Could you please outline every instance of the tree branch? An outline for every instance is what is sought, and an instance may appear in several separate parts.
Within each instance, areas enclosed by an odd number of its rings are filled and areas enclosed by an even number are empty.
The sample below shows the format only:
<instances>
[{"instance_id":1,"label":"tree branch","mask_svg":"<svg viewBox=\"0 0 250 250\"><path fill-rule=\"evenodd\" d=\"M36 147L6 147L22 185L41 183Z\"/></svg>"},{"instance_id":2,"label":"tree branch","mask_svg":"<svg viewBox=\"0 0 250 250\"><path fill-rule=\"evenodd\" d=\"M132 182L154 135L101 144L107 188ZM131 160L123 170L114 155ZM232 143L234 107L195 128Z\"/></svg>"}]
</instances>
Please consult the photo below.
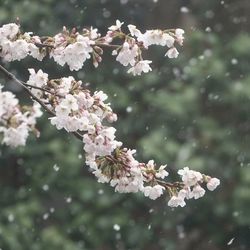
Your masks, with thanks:
<instances>
[{"instance_id":1,"label":"tree branch","mask_svg":"<svg viewBox=\"0 0 250 250\"><path fill-rule=\"evenodd\" d=\"M32 98L33 99L41 105L50 115L55 116L57 115L50 109L37 97L33 94L26 84L27 83L22 82L21 80L17 79L15 75L10 72L5 68L1 65L0 66L0 71L7 77L11 80L12 80L24 88L24 89ZM82 135L80 133L76 132L72 132L76 138L82 141ZM30 87L32 86L30 85L29 85Z\"/></svg>"},{"instance_id":2,"label":"tree branch","mask_svg":"<svg viewBox=\"0 0 250 250\"><path fill-rule=\"evenodd\" d=\"M36 86L35 86L22 82L25 86L36 89L41 90L41 91L49 93L49 94L58 96L60 96L55 93L51 92L51 91L44 88L43 88Z\"/></svg>"}]
</instances>

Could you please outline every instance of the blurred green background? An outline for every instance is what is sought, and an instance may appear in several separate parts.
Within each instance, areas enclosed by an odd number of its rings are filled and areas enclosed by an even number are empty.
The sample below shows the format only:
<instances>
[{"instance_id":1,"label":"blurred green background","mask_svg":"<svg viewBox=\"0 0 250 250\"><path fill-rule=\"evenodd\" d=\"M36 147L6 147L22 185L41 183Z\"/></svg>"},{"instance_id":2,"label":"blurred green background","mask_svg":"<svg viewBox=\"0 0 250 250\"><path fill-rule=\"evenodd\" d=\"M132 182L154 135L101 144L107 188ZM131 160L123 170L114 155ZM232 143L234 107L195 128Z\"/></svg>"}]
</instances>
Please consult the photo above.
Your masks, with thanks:
<instances>
[{"instance_id":1,"label":"blurred green background","mask_svg":"<svg viewBox=\"0 0 250 250\"><path fill-rule=\"evenodd\" d=\"M74 76L92 84L88 87L92 90L101 89L108 93L112 106L119 118L116 124L118 138L127 146L138 150L137 158L145 162L153 157L158 164L168 163L169 171L174 172L187 165L197 170L221 179L221 185L217 191L207 194L203 199L188 202L185 208L170 209L167 205L168 196L153 202L139 194L117 194L107 185L99 184L84 165L84 157L81 143L71 136L62 131L58 131L48 123L46 115L38 123L42 137L38 140L31 136L26 147L13 150L0 145L0 250L108 250L112 249L125 250L250 250L250 58L250 0L211 0L207 1L197 0L73 0L69 1L63 0L0 0L0 24L12 22L19 16L24 31L33 31L40 35L58 33L65 24L68 28L92 26L99 28L103 32L118 19L136 25L141 29L181 27L186 30L186 39L178 59L172 60L163 57L165 49L157 47L148 52L146 57L153 59L153 71L141 77L132 77L106 53L105 61L97 70L88 62L84 69L74 74ZM61 68L51 60L40 63L28 58L22 61L5 65L21 79L28 80L27 67L41 68L49 73L51 78L71 75L67 67ZM12 83L1 77L1 82L8 84L7 88L11 89L26 102L28 97Z\"/></svg>"}]
</instances>

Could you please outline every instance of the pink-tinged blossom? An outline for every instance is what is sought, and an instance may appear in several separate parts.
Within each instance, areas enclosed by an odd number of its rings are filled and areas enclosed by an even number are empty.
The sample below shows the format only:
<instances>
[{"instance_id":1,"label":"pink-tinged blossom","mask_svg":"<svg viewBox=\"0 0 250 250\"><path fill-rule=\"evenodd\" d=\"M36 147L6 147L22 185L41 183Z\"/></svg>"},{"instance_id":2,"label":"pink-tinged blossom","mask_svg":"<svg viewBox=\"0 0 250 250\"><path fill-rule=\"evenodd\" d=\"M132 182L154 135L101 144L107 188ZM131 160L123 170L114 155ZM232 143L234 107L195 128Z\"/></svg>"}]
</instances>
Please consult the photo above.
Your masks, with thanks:
<instances>
[{"instance_id":1,"label":"pink-tinged blossom","mask_svg":"<svg viewBox=\"0 0 250 250\"><path fill-rule=\"evenodd\" d=\"M194 199L198 199L204 196L205 194L205 189L203 189L200 185L196 185L196 187L195 185L192 191L192 195Z\"/></svg>"},{"instance_id":2,"label":"pink-tinged blossom","mask_svg":"<svg viewBox=\"0 0 250 250\"><path fill-rule=\"evenodd\" d=\"M32 38L31 37L29 33L25 33L21 36L23 37L18 37L19 30L19 26L15 24L11 24L3 25L0 29L0 43L1 49L0 56L4 58L4 60L9 61L21 60L25 58L26 56L30 55L39 60L40 60L44 57L44 53L40 53L39 48L34 44L37 43L41 43L40 38L36 37Z\"/></svg>"},{"instance_id":3,"label":"pink-tinged blossom","mask_svg":"<svg viewBox=\"0 0 250 250\"><path fill-rule=\"evenodd\" d=\"M63 66L67 64L71 70L77 71L81 69L87 59L93 58L93 64L96 68L102 60L103 49L108 46L117 48L111 52L121 64L125 66L131 65L132 67L128 72L139 76L142 72L147 73L151 71L149 64L150 60L143 60L143 56L142 52L150 46L155 45L165 46L170 48L165 55L171 58L176 58L179 54L175 47L174 42L178 43L182 45L184 37L183 38L184 31L181 29L176 29L173 34L173 30L163 30L157 29L151 30L147 30L143 33L132 24L127 25L130 34L125 34L121 29L123 23L116 19L116 24L109 27L108 32L103 36L99 33L97 29L92 27L88 29L83 29L80 33L73 30L71 32L64 27L62 32L55 35L44 40L30 32L21 33L17 24L8 24L0 27L0 46L1 48L0 57L7 61L13 61L22 59L29 55L40 61L47 55L54 59L59 65ZM117 39L121 40L117 44L113 44Z\"/></svg>"},{"instance_id":4,"label":"pink-tinged blossom","mask_svg":"<svg viewBox=\"0 0 250 250\"><path fill-rule=\"evenodd\" d=\"M164 193L162 192L166 189L162 186L160 185L157 185L153 186L148 186L144 187L143 191L145 196L150 198L150 199L154 200L161 196Z\"/></svg>"},{"instance_id":5,"label":"pink-tinged blossom","mask_svg":"<svg viewBox=\"0 0 250 250\"><path fill-rule=\"evenodd\" d=\"M82 92L81 92L76 95L74 96L76 97L78 101L79 107L85 109L89 109L94 103L94 97L93 97L86 93Z\"/></svg>"},{"instance_id":6,"label":"pink-tinged blossom","mask_svg":"<svg viewBox=\"0 0 250 250\"><path fill-rule=\"evenodd\" d=\"M134 193L142 190L143 188L143 178L141 174L141 172L131 171L129 175L128 173L128 176L123 176L118 179L112 179L110 183L111 186L115 187L115 191L117 192L124 193ZM137 170L137 167L133 167L136 168Z\"/></svg>"},{"instance_id":7,"label":"pink-tinged blossom","mask_svg":"<svg viewBox=\"0 0 250 250\"><path fill-rule=\"evenodd\" d=\"M113 112L109 103L105 103L107 96L102 90L92 94L83 86L81 81L76 81L72 76L48 81L48 75L40 70L36 73L34 69L29 69L30 76L27 82L32 93L47 105L53 115L50 119L52 124L58 129L64 129L68 132L72 132L82 139L84 150L86 154L86 163L97 178L99 182L108 182L116 191L121 193L142 192L147 197L154 200L161 196L167 187L172 196L167 205L172 207L185 206L185 199L197 199L205 195L205 190L200 186L207 182L207 188L212 191L221 183L218 179L203 175L186 167L178 172L183 182L168 183L163 180L168 176L165 165L157 167L152 159L147 164L138 162L134 157L136 151L121 147L122 143L116 140L116 129L111 126L107 126L106 122L112 122L117 120L117 116ZM142 51L152 45L166 46L170 48L165 55L171 58L176 58L179 54L174 45L175 41L182 45L184 31L180 29L166 31L158 30L148 30L143 34L133 25L127 25L130 34L126 35L121 29L123 23L117 20L115 25L110 26L106 36L101 37L96 28L84 29L82 35L74 30L70 33L64 27L64 31L44 41L37 36L32 36L32 33L21 33L17 25L11 24L0 27L0 44L1 48L0 57L8 61L24 59L28 54L41 61L46 53L61 65L68 64L71 70L78 70L82 68L85 61L93 55L93 62L96 67L100 61L103 51L102 47L109 46L115 37L121 41L118 45L112 44L115 49L112 54L116 56L116 60L125 66L132 66L127 72L140 76L142 72L147 73L152 70L150 66L151 61L142 59ZM2 143L14 147L25 145L29 132L35 130L36 119L42 115L39 105L35 104L23 112L15 96L9 92L4 92L0 85L0 132L3 136ZM43 48L48 46L50 49Z\"/></svg>"},{"instance_id":8,"label":"pink-tinged blossom","mask_svg":"<svg viewBox=\"0 0 250 250\"><path fill-rule=\"evenodd\" d=\"M93 97L101 101L102 102L103 102L108 98L107 94L106 94L102 91L98 91L94 92L94 93Z\"/></svg>"},{"instance_id":9,"label":"pink-tinged blossom","mask_svg":"<svg viewBox=\"0 0 250 250\"><path fill-rule=\"evenodd\" d=\"M168 206L172 207L176 207L181 206L179 207L184 207L186 204L184 200L185 199L179 196L175 196L175 195L171 197L171 198L168 202Z\"/></svg>"},{"instance_id":10,"label":"pink-tinged blossom","mask_svg":"<svg viewBox=\"0 0 250 250\"><path fill-rule=\"evenodd\" d=\"M146 167L147 170L153 170L154 172L155 168L155 165L154 160L149 160L145 167Z\"/></svg>"},{"instance_id":11,"label":"pink-tinged blossom","mask_svg":"<svg viewBox=\"0 0 250 250\"><path fill-rule=\"evenodd\" d=\"M207 186L208 190L213 191L217 188L217 186L221 185L220 184L220 180L217 178L212 178L207 182Z\"/></svg>"},{"instance_id":12,"label":"pink-tinged blossom","mask_svg":"<svg viewBox=\"0 0 250 250\"><path fill-rule=\"evenodd\" d=\"M22 123L22 124L15 128L13 127L5 128L2 130L3 134L3 139L2 143L7 145L8 146L12 147L23 146L27 143L26 142L28 135L29 130L28 126L24 123Z\"/></svg>"},{"instance_id":13,"label":"pink-tinged blossom","mask_svg":"<svg viewBox=\"0 0 250 250\"><path fill-rule=\"evenodd\" d=\"M94 40L100 37L101 35L102 34L98 33L98 29L96 28L91 27L89 31L89 35L88 33L90 39L93 40Z\"/></svg>"},{"instance_id":14,"label":"pink-tinged blossom","mask_svg":"<svg viewBox=\"0 0 250 250\"><path fill-rule=\"evenodd\" d=\"M182 197L184 199L191 199L193 198L193 194L190 187L184 187L184 189L182 189L178 192L178 196Z\"/></svg>"},{"instance_id":15,"label":"pink-tinged blossom","mask_svg":"<svg viewBox=\"0 0 250 250\"><path fill-rule=\"evenodd\" d=\"M65 63L69 65L71 71L76 70L76 71L82 68L85 61L90 58L90 53L94 52L93 51L92 45L95 43L87 37L81 36L83 35L78 35L75 42L66 46L66 48L63 42L63 46L59 46L54 49L51 53L50 56L54 58L54 59L59 65L63 66Z\"/></svg>"},{"instance_id":16,"label":"pink-tinged blossom","mask_svg":"<svg viewBox=\"0 0 250 250\"><path fill-rule=\"evenodd\" d=\"M27 56L29 55L29 45L25 40L19 39L21 40L11 41L7 41L1 44L2 50L1 54L6 61L15 61L15 60L19 61L23 59Z\"/></svg>"},{"instance_id":17,"label":"pink-tinged blossom","mask_svg":"<svg viewBox=\"0 0 250 250\"><path fill-rule=\"evenodd\" d=\"M27 32L23 34L23 39L25 39L28 43L28 47L29 55L36 59L40 61L44 60L43 59L46 55L46 51L44 50L40 50L39 47L36 46L36 44L42 44L41 40L39 36L31 36L32 32L28 33Z\"/></svg>"},{"instance_id":18,"label":"pink-tinged blossom","mask_svg":"<svg viewBox=\"0 0 250 250\"><path fill-rule=\"evenodd\" d=\"M178 193L177 195L172 196L168 203L168 206L173 207L177 207L179 206L184 207L186 204L185 199L190 199L194 197L190 195L190 189L181 189Z\"/></svg>"},{"instance_id":19,"label":"pink-tinged blossom","mask_svg":"<svg viewBox=\"0 0 250 250\"><path fill-rule=\"evenodd\" d=\"M105 103L107 96L103 91L96 91L93 95L81 86L81 82L77 81L72 77L67 78L59 79L51 91L55 93L61 91L63 95L52 95L54 99L52 106L56 115L51 118L51 123L59 129L63 128L69 132L83 132L82 135L86 157L86 164L91 168L93 173L97 178L99 182L109 182L116 192L124 193L143 192L144 195L154 200L161 196L165 190L164 181L159 179L167 178L168 173L165 169L167 165L163 165L157 168L155 162L151 159L147 164L140 163L134 158L135 150L130 150L125 148L121 148L122 143L116 140L115 132L115 128L111 126L103 126L103 120L110 121L118 119L110 107L110 105ZM166 184L173 195L167 204L172 207L185 206L185 199L197 199L201 197L205 194L205 190L201 187L202 183L210 181L209 186L211 189L219 183L208 176L204 176L199 172L191 170L187 167L177 172L182 177L182 183L177 182L171 185ZM39 74L30 69L31 76L35 77ZM48 79L44 80L40 80L39 86L43 84L47 84ZM38 73L43 76L43 72ZM66 84L66 87L60 86ZM47 93L49 101L49 94ZM52 79L49 83L53 82ZM2 114L3 112L0 108Z\"/></svg>"},{"instance_id":20,"label":"pink-tinged blossom","mask_svg":"<svg viewBox=\"0 0 250 250\"><path fill-rule=\"evenodd\" d=\"M184 167L184 168L178 171L178 173L182 178L182 180L186 186L193 186L197 184L197 183L203 179L202 174L199 172L191 170L187 167Z\"/></svg>"},{"instance_id":21,"label":"pink-tinged blossom","mask_svg":"<svg viewBox=\"0 0 250 250\"><path fill-rule=\"evenodd\" d=\"M113 151L115 149L120 146L121 146L121 142L116 141L115 138L115 128L111 127L107 128L103 127L98 133L92 134L84 134L83 139L84 144L84 149L88 154L92 154L97 156L101 156L110 155Z\"/></svg>"},{"instance_id":22,"label":"pink-tinged blossom","mask_svg":"<svg viewBox=\"0 0 250 250\"><path fill-rule=\"evenodd\" d=\"M104 38L103 37L105 44L109 44L113 41L114 33L113 31L108 31Z\"/></svg>"},{"instance_id":23,"label":"pink-tinged blossom","mask_svg":"<svg viewBox=\"0 0 250 250\"><path fill-rule=\"evenodd\" d=\"M183 36L185 32L183 29L177 28L175 31L176 41L181 45L183 45L184 36Z\"/></svg>"},{"instance_id":24,"label":"pink-tinged blossom","mask_svg":"<svg viewBox=\"0 0 250 250\"><path fill-rule=\"evenodd\" d=\"M62 96L64 96L69 93L70 90L72 86L72 82L74 81L74 78L71 76L67 77L65 77L61 78L61 84L57 86L56 93Z\"/></svg>"},{"instance_id":25,"label":"pink-tinged blossom","mask_svg":"<svg viewBox=\"0 0 250 250\"><path fill-rule=\"evenodd\" d=\"M147 73L150 71L152 71L151 67L148 65L153 62L148 60L147 60L144 60L137 62L133 67L128 70L128 73L132 73L134 76L139 75L141 75L142 72Z\"/></svg>"},{"instance_id":26,"label":"pink-tinged blossom","mask_svg":"<svg viewBox=\"0 0 250 250\"><path fill-rule=\"evenodd\" d=\"M125 42L122 47L122 48L116 58L116 60L120 62L122 65L127 66L130 64L132 66L134 66L136 61L135 58L137 57L138 53L138 46L135 44L131 45L127 42Z\"/></svg>"},{"instance_id":27,"label":"pink-tinged blossom","mask_svg":"<svg viewBox=\"0 0 250 250\"><path fill-rule=\"evenodd\" d=\"M16 24L14 23L11 23L3 25L0 29L0 40L6 39L10 39L11 40L15 38L19 31L19 26Z\"/></svg>"},{"instance_id":28,"label":"pink-tinged blossom","mask_svg":"<svg viewBox=\"0 0 250 250\"><path fill-rule=\"evenodd\" d=\"M15 96L15 95L8 91L2 91L2 87L0 84L0 117L3 118L3 115L8 118L15 112L18 103L18 99Z\"/></svg>"},{"instance_id":29,"label":"pink-tinged blossom","mask_svg":"<svg viewBox=\"0 0 250 250\"><path fill-rule=\"evenodd\" d=\"M101 171L98 169L94 170L92 173L97 177L97 181L100 183L106 183L110 181L110 178L104 175L103 175L102 171Z\"/></svg>"},{"instance_id":30,"label":"pink-tinged blossom","mask_svg":"<svg viewBox=\"0 0 250 250\"><path fill-rule=\"evenodd\" d=\"M127 26L132 37L133 36L138 37L142 35L140 30L137 29L135 25L129 25Z\"/></svg>"},{"instance_id":31,"label":"pink-tinged blossom","mask_svg":"<svg viewBox=\"0 0 250 250\"><path fill-rule=\"evenodd\" d=\"M187 198L188 194L188 190L184 189L181 189L178 193L178 197L182 199L183 199Z\"/></svg>"},{"instance_id":32,"label":"pink-tinged blossom","mask_svg":"<svg viewBox=\"0 0 250 250\"><path fill-rule=\"evenodd\" d=\"M145 32L145 33L138 36L138 41L143 42L143 45L146 47L153 45L158 45L163 46L172 47L175 41L175 40L173 37L161 30L155 29L157 30L149 30Z\"/></svg>"},{"instance_id":33,"label":"pink-tinged blossom","mask_svg":"<svg viewBox=\"0 0 250 250\"><path fill-rule=\"evenodd\" d=\"M28 43L28 47L30 56L31 56L36 59L40 61L42 61L46 54L45 50L43 50L43 51L39 49L40 48L35 45L36 44L40 44L42 43L40 39L40 37L36 36L32 36L34 37L29 37L30 42Z\"/></svg>"},{"instance_id":34,"label":"pink-tinged blossom","mask_svg":"<svg viewBox=\"0 0 250 250\"><path fill-rule=\"evenodd\" d=\"M118 21L120 20L116 20L116 24L109 27L108 29L111 31L115 31L120 30L122 25L125 23L123 22Z\"/></svg>"},{"instance_id":35,"label":"pink-tinged blossom","mask_svg":"<svg viewBox=\"0 0 250 250\"><path fill-rule=\"evenodd\" d=\"M28 69L30 74L29 79L26 83L35 87L39 87L40 88L46 85L48 81L48 74L43 72L42 70L38 70L36 73L34 69ZM38 89L32 88L31 91L34 95L40 98L41 97L43 93L42 91Z\"/></svg>"},{"instance_id":36,"label":"pink-tinged blossom","mask_svg":"<svg viewBox=\"0 0 250 250\"><path fill-rule=\"evenodd\" d=\"M7 91L2 91L2 86L0 86L0 132L3 135L2 144L6 144L6 145L11 147L24 146L26 142L29 132L33 130L35 126L37 118L43 114L40 109L40 105L36 104L30 107L25 111L21 110L18 100L11 92Z\"/></svg>"},{"instance_id":37,"label":"pink-tinged blossom","mask_svg":"<svg viewBox=\"0 0 250 250\"><path fill-rule=\"evenodd\" d=\"M78 102L77 104L77 99L72 95L71 94L67 94L60 104L60 105L65 107L70 110L75 111L79 109Z\"/></svg>"},{"instance_id":38,"label":"pink-tinged blossom","mask_svg":"<svg viewBox=\"0 0 250 250\"><path fill-rule=\"evenodd\" d=\"M163 179L169 175L169 173L164 169L168 166L167 165L164 165L160 166L156 174L155 174L157 178L159 178Z\"/></svg>"},{"instance_id":39,"label":"pink-tinged blossom","mask_svg":"<svg viewBox=\"0 0 250 250\"><path fill-rule=\"evenodd\" d=\"M179 53L175 47L170 48L166 53L165 56L167 56L167 57L172 59L173 58L177 58L179 54Z\"/></svg>"}]
</instances>

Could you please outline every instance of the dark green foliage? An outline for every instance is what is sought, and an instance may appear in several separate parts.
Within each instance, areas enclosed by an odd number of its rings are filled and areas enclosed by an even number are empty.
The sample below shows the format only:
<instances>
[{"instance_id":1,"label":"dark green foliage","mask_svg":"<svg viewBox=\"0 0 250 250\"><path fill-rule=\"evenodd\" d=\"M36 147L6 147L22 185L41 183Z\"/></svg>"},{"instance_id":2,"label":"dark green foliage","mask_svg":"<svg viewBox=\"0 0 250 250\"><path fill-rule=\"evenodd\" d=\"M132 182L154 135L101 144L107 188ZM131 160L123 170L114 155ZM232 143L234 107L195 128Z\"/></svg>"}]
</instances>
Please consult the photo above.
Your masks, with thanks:
<instances>
[{"instance_id":1,"label":"dark green foliage","mask_svg":"<svg viewBox=\"0 0 250 250\"><path fill-rule=\"evenodd\" d=\"M96 26L102 30L114 23L116 18L126 22L135 24L143 30L155 27L166 28L180 26L187 31L185 43L178 60L169 60L163 57L164 48L155 48L147 55L153 59L155 69L150 74L134 78L126 74L125 69L106 53L104 62L97 70L88 62L83 70L73 74L87 82L91 82L90 90L101 89L108 93L113 109L118 113L117 136L129 147L138 149L138 159L145 161L154 158L157 163L168 163L170 173L186 165L221 179L221 187L213 193L209 193L201 200L189 202L186 208L171 210L167 205L167 196L153 202L139 194L124 195L114 193L113 189L105 185L97 183L84 164L84 157L81 143L63 131L58 131L51 126L45 116L40 121L41 139L30 138L27 147L14 150L1 146L0 151L0 208L0 249L5 250L90 250L94 249L101 250L117 249L146 250L193 250L250 249L250 113L250 55L249 16L250 7L248 1L187 1L190 10L188 14L180 13L180 7L184 1L161 1L155 2L147 0L128 1L124 6L117 0L59 1L53 0L33 1L1 0L0 19L1 24L13 21L18 16L24 29L40 34L53 34L59 31L63 25L70 27ZM49 59L44 65L29 58L12 64L8 67L16 72L21 79L27 80L27 67L41 68L53 77L67 76L72 73L66 68L61 68ZM23 100L27 102L25 93L17 92ZM115 223L121 227L119 231L114 230ZM127 113L127 107L131 107L132 111ZM7 83L6 79L1 79L2 83ZM231 245L226 244L234 238Z\"/></svg>"}]
</instances>

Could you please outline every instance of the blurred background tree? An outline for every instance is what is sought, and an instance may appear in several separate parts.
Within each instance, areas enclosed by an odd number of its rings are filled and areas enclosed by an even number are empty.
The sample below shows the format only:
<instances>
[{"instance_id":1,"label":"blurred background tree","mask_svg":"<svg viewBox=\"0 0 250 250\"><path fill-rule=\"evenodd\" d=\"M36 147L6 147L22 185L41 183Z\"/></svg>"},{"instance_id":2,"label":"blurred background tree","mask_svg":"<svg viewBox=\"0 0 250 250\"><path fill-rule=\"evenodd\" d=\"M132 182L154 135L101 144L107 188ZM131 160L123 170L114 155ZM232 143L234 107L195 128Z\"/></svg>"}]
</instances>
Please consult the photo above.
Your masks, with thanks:
<instances>
[{"instance_id":1,"label":"blurred background tree","mask_svg":"<svg viewBox=\"0 0 250 250\"><path fill-rule=\"evenodd\" d=\"M105 61L97 70L90 63L82 70L73 75L89 83L90 90L101 89L108 93L113 109L117 112L119 119L117 123L118 137L129 147L138 149L138 159L146 161L153 157L157 163L168 163L169 171L176 170L188 165L195 169L222 179L221 187L215 192L198 201L190 201L186 208L170 209L165 197L155 201L151 201L140 195L131 194L127 195L114 193L113 189L97 182L84 165L84 158L82 146L76 139L63 132L59 132L49 125L46 115L40 121L41 139L30 138L27 147L14 150L0 146L0 207L0 250L7 250L86 250L108 250L112 249L127 250L202 250L246 250L250 249L250 114L250 37L249 33L250 25L250 2L246 0L203 1L193 0L85 0L31 0L0 0L0 24L12 22L19 16L24 31L33 31L40 35L58 33L64 24L70 28L76 27L93 26L103 31L117 19L137 25L140 29L181 27L186 30L186 40L178 60L169 60L162 56L164 52L162 48L155 48L152 55L155 70L146 76L133 78L126 74L125 70L107 54ZM61 68L50 60L40 63L28 58L22 61L10 64L9 68L23 80L27 80L27 68L32 67L46 71L52 78L71 75L67 67ZM12 83L8 81L7 88L11 89L26 102L28 97ZM1 78L1 83L6 83L6 79Z\"/></svg>"}]
</instances>

